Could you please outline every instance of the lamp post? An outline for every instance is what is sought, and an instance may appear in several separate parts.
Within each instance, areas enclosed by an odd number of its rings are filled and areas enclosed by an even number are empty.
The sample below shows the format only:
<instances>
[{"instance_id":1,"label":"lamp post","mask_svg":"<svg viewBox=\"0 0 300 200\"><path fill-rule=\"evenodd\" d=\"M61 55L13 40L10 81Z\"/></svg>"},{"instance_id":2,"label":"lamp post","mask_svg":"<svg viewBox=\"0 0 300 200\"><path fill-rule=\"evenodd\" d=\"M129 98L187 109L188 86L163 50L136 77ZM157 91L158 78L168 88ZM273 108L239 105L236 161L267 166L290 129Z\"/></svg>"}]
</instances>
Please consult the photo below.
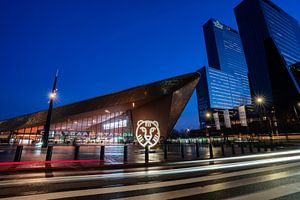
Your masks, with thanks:
<instances>
[{"instance_id":1,"label":"lamp post","mask_svg":"<svg viewBox=\"0 0 300 200\"><path fill-rule=\"evenodd\" d=\"M261 108L263 107L264 109L265 99L263 96L257 96L256 98L255 96L254 103L256 106L256 108L260 108L258 110L259 114L259 118L260 128L262 132L263 130L262 118L261 114L262 116L262 112Z\"/></svg>"},{"instance_id":2,"label":"lamp post","mask_svg":"<svg viewBox=\"0 0 300 200\"><path fill-rule=\"evenodd\" d=\"M49 95L49 106L47 115L46 122L44 126L44 132L43 136L42 141L43 142L42 147L46 147L48 146L49 134L51 121L53 106L54 100L55 100L57 96L57 92L56 85L58 76L58 72L57 70L55 77L52 90L50 94Z\"/></svg>"},{"instance_id":3,"label":"lamp post","mask_svg":"<svg viewBox=\"0 0 300 200\"><path fill-rule=\"evenodd\" d=\"M206 120L207 118L206 122L207 120L207 124L209 120L210 123L208 127L208 123L207 125L206 123L206 129L209 140L209 143L211 143L211 138L209 130L209 126L210 126L211 128L212 124L211 120L212 114L210 112L206 112L205 115Z\"/></svg>"},{"instance_id":4,"label":"lamp post","mask_svg":"<svg viewBox=\"0 0 300 200\"><path fill-rule=\"evenodd\" d=\"M257 96L255 99L255 102L257 106L261 109L262 107L263 111L263 121L265 117L266 120L268 120L270 128L270 132L269 136L272 143L273 137L273 127L272 122L270 118L266 112L266 107L265 109L266 103L265 97L261 96ZM261 119L260 120L261 122Z\"/></svg>"}]
</instances>

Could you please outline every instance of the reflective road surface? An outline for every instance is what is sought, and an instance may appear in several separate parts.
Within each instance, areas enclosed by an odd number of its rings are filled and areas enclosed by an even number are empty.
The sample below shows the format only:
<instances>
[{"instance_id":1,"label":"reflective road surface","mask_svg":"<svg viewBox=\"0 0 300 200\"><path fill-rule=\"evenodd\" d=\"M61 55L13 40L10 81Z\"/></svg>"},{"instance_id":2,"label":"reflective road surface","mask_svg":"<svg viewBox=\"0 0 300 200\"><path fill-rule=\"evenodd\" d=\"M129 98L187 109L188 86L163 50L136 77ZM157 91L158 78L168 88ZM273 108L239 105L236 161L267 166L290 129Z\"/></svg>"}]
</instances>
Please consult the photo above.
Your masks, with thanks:
<instances>
[{"instance_id":1,"label":"reflective road surface","mask_svg":"<svg viewBox=\"0 0 300 200\"><path fill-rule=\"evenodd\" d=\"M94 169L76 170L68 169L49 172L2 173L0 183L0 194L3 199L34 199L38 200L45 199L133 199L141 200L152 199L240 199L300 199L300 150L288 150L290 151L273 152L251 155L192 161L186 161L169 163L165 163L164 165L148 167L142 166L123 169ZM46 177L50 173L52 177Z\"/></svg>"}]
</instances>

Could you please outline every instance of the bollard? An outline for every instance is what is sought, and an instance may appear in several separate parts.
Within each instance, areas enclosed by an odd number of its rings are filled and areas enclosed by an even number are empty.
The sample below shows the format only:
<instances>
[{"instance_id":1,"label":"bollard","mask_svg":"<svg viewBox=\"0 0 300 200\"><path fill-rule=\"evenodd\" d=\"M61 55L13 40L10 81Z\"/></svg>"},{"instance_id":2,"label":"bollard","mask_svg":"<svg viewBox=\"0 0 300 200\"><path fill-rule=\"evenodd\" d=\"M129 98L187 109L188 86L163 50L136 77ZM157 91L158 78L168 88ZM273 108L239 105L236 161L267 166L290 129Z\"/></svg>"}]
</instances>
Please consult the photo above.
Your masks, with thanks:
<instances>
[{"instance_id":1,"label":"bollard","mask_svg":"<svg viewBox=\"0 0 300 200\"><path fill-rule=\"evenodd\" d=\"M199 146L199 142L197 140L196 145L196 155L198 159L200 157Z\"/></svg>"},{"instance_id":2,"label":"bollard","mask_svg":"<svg viewBox=\"0 0 300 200\"><path fill-rule=\"evenodd\" d=\"M211 160L214 156L213 153L213 147L211 143L209 143L209 148L210 156Z\"/></svg>"},{"instance_id":3,"label":"bollard","mask_svg":"<svg viewBox=\"0 0 300 200\"><path fill-rule=\"evenodd\" d=\"M260 142L258 142L257 145L257 152L260 152Z\"/></svg>"},{"instance_id":4,"label":"bollard","mask_svg":"<svg viewBox=\"0 0 300 200\"><path fill-rule=\"evenodd\" d=\"M242 154L246 153L244 151L244 143L242 142L240 146L241 148L241 154Z\"/></svg>"},{"instance_id":5,"label":"bollard","mask_svg":"<svg viewBox=\"0 0 300 200\"><path fill-rule=\"evenodd\" d=\"M148 163L149 161L149 148L147 144L145 147L145 163Z\"/></svg>"},{"instance_id":6,"label":"bollard","mask_svg":"<svg viewBox=\"0 0 300 200\"><path fill-rule=\"evenodd\" d=\"M46 161L51 161L52 157L53 146L48 146L46 156Z\"/></svg>"},{"instance_id":7,"label":"bollard","mask_svg":"<svg viewBox=\"0 0 300 200\"><path fill-rule=\"evenodd\" d=\"M167 160L168 158L168 146L165 142L164 147L164 159Z\"/></svg>"},{"instance_id":8,"label":"bollard","mask_svg":"<svg viewBox=\"0 0 300 200\"><path fill-rule=\"evenodd\" d=\"M254 153L253 152L252 142L249 142L249 149L250 153Z\"/></svg>"},{"instance_id":9,"label":"bollard","mask_svg":"<svg viewBox=\"0 0 300 200\"><path fill-rule=\"evenodd\" d=\"M23 146L18 145L16 149L14 160L14 162L20 162L23 148Z\"/></svg>"},{"instance_id":10,"label":"bollard","mask_svg":"<svg viewBox=\"0 0 300 200\"><path fill-rule=\"evenodd\" d=\"M181 149L180 147L181 151L181 157L184 158L184 146L185 145L181 144Z\"/></svg>"},{"instance_id":11,"label":"bollard","mask_svg":"<svg viewBox=\"0 0 300 200\"><path fill-rule=\"evenodd\" d=\"M265 141L264 142L264 151L267 151L267 145Z\"/></svg>"},{"instance_id":12,"label":"bollard","mask_svg":"<svg viewBox=\"0 0 300 200\"><path fill-rule=\"evenodd\" d=\"M270 147L271 151L274 151L273 140L271 140L270 143Z\"/></svg>"},{"instance_id":13,"label":"bollard","mask_svg":"<svg viewBox=\"0 0 300 200\"><path fill-rule=\"evenodd\" d=\"M276 140L275 145L275 150L279 149L278 148L278 142Z\"/></svg>"},{"instance_id":14,"label":"bollard","mask_svg":"<svg viewBox=\"0 0 300 200\"><path fill-rule=\"evenodd\" d=\"M225 156L224 144L222 142L221 145L222 156Z\"/></svg>"},{"instance_id":15,"label":"bollard","mask_svg":"<svg viewBox=\"0 0 300 200\"><path fill-rule=\"evenodd\" d=\"M232 149L232 155L235 155L235 148L234 143L233 141L231 145Z\"/></svg>"},{"instance_id":16,"label":"bollard","mask_svg":"<svg viewBox=\"0 0 300 200\"><path fill-rule=\"evenodd\" d=\"M126 145L124 145L123 156L123 161L124 163L128 161L128 146Z\"/></svg>"},{"instance_id":17,"label":"bollard","mask_svg":"<svg viewBox=\"0 0 300 200\"><path fill-rule=\"evenodd\" d=\"M105 146L101 146L100 149L100 160L103 161L104 161L105 153Z\"/></svg>"},{"instance_id":18,"label":"bollard","mask_svg":"<svg viewBox=\"0 0 300 200\"><path fill-rule=\"evenodd\" d=\"M81 146L77 145L76 144L75 148L74 152L75 150L74 155L74 160L78 160L79 158L79 151L80 147Z\"/></svg>"}]
</instances>

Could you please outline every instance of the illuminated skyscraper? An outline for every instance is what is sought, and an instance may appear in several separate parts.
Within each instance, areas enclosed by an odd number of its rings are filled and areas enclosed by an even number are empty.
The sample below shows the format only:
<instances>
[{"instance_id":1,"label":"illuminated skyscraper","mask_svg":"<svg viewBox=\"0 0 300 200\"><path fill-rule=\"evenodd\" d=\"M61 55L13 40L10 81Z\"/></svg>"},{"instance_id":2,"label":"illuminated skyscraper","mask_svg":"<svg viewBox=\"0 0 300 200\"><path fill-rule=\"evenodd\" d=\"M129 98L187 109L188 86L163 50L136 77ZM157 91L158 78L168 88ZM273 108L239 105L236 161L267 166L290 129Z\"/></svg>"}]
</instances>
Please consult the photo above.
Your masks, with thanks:
<instances>
[{"instance_id":1,"label":"illuminated skyscraper","mask_svg":"<svg viewBox=\"0 0 300 200\"><path fill-rule=\"evenodd\" d=\"M251 105L251 97L249 85L247 64L246 63L242 46L238 32L226 25L214 19L210 19L203 27L207 52L209 67L205 67L199 70L203 79L199 82L197 89L198 104L200 123L202 129L205 125L205 112L215 109L232 109L242 105Z\"/></svg>"}]
</instances>

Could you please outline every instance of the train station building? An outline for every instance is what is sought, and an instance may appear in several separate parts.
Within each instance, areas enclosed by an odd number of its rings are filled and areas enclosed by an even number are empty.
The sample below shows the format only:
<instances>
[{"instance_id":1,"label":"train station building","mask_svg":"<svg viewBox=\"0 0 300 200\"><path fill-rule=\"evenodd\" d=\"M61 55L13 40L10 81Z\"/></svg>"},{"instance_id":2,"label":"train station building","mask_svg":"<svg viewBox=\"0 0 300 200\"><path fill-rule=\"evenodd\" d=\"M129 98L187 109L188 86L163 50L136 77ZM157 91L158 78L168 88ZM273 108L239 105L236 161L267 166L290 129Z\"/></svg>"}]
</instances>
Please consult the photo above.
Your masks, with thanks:
<instances>
[{"instance_id":1,"label":"train station building","mask_svg":"<svg viewBox=\"0 0 300 200\"><path fill-rule=\"evenodd\" d=\"M57 107L53 109L52 117L49 136L49 143L57 144L80 143L97 143L101 144L110 143L130 143L136 140L140 142L151 146L151 142L156 142L165 139L172 130L191 96L200 78L200 74L195 72L163 80L113 93ZM21 144L28 144L41 143L47 116L47 110L38 112L0 121L0 138L1 142ZM139 134L144 134L142 138ZM147 141L143 141L146 137Z\"/></svg>"}]
</instances>

